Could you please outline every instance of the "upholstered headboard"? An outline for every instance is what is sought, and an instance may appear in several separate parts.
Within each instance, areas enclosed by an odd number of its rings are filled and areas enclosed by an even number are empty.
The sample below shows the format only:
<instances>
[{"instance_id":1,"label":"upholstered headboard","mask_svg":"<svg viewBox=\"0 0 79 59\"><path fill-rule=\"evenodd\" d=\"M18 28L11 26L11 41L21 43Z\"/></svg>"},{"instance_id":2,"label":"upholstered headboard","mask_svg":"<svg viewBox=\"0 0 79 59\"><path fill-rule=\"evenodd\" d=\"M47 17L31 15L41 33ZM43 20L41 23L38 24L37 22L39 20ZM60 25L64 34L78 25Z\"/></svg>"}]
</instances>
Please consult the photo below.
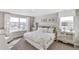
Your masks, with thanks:
<instances>
[{"instance_id":1,"label":"upholstered headboard","mask_svg":"<svg viewBox=\"0 0 79 59\"><path fill-rule=\"evenodd\" d=\"M41 29L41 31L46 32L52 33L56 33L57 29L57 27L55 26L49 26L41 25L43 26L38 26L38 30Z\"/></svg>"}]
</instances>

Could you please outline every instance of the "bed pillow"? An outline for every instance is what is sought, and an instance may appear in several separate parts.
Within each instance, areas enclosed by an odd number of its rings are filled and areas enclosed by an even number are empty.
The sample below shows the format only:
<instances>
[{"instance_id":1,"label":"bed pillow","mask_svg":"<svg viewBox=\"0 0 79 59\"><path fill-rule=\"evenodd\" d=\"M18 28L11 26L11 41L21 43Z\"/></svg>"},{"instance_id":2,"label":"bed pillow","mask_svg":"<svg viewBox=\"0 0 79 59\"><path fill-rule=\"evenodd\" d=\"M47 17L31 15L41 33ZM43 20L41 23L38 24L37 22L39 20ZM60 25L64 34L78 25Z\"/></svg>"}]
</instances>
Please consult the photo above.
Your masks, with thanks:
<instances>
[{"instance_id":1,"label":"bed pillow","mask_svg":"<svg viewBox=\"0 0 79 59\"><path fill-rule=\"evenodd\" d=\"M54 28L49 28L48 32L51 33L53 33Z\"/></svg>"},{"instance_id":2,"label":"bed pillow","mask_svg":"<svg viewBox=\"0 0 79 59\"><path fill-rule=\"evenodd\" d=\"M38 31L46 33L48 32L48 28L38 28Z\"/></svg>"}]
</instances>

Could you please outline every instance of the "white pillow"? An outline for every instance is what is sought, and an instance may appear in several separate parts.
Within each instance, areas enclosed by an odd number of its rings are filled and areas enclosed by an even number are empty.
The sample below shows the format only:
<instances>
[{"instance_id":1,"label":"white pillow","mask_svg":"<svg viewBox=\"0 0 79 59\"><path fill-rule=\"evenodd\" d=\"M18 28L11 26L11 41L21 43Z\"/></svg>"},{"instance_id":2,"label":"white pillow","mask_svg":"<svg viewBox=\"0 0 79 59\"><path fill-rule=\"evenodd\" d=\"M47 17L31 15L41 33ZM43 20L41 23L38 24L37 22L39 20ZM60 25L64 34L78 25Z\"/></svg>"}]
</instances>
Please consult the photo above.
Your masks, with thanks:
<instances>
[{"instance_id":1,"label":"white pillow","mask_svg":"<svg viewBox=\"0 0 79 59\"><path fill-rule=\"evenodd\" d=\"M53 33L54 28L49 28L48 32L51 33Z\"/></svg>"},{"instance_id":2,"label":"white pillow","mask_svg":"<svg viewBox=\"0 0 79 59\"><path fill-rule=\"evenodd\" d=\"M38 28L38 31L47 33L48 32L48 28Z\"/></svg>"}]
</instances>

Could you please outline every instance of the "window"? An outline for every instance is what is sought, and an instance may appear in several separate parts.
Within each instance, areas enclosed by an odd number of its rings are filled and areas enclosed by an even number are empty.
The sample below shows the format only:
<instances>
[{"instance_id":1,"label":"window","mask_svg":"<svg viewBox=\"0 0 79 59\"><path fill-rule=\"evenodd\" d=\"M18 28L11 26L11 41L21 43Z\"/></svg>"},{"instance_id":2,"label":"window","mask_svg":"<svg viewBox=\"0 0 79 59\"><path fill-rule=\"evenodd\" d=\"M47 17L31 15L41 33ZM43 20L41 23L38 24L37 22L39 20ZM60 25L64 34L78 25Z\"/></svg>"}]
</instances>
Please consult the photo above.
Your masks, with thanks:
<instances>
[{"instance_id":1,"label":"window","mask_svg":"<svg viewBox=\"0 0 79 59\"><path fill-rule=\"evenodd\" d=\"M10 32L18 31L19 29L19 18L11 17L10 20Z\"/></svg>"},{"instance_id":2,"label":"window","mask_svg":"<svg viewBox=\"0 0 79 59\"><path fill-rule=\"evenodd\" d=\"M26 18L13 17L10 17L10 29L9 27L10 32L18 31L22 31L27 29L27 24L26 26L27 22Z\"/></svg>"},{"instance_id":3,"label":"window","mask_svg":"<svg viewBox=\"0 0 79 59\"><path fill-rule=\"evenodd\" d=\"M26 18L20 18L20 30L26 30L27 29L26 25L27 27L27 22Z\"/></svg>"},{"instance_id":4,"label":"window","mask_svg":"<svg viewBox=\"0 0 79 59\"><path fill-rule=\"evenodd\" d=\"M60 20L60 27L61 31L69 32L73 31L73 16L69 16L71 17L61 17Z\"/></svg>"}]
</instances>

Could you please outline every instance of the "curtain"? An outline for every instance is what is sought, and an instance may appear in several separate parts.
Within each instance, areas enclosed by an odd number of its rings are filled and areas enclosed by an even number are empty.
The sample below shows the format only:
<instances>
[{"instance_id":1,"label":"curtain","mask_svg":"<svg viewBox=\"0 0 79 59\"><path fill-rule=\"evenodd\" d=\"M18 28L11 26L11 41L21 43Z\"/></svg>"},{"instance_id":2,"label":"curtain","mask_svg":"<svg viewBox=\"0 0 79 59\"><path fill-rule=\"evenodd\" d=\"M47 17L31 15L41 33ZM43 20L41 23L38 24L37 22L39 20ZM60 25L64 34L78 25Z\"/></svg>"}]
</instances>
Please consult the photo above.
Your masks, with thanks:
<instances>
[{"instance_id":1,"label":"curtain","mask_svg":"<svg viewBox=\"0 0 79 59\"><path fill-rule=\"evenodd\" d=\"M9 28L10 24L9 26L10 15L9 14L5 14L4 17L4 28L6 36L10 35L9 34Z\"/></svg>"}]
</instances>

